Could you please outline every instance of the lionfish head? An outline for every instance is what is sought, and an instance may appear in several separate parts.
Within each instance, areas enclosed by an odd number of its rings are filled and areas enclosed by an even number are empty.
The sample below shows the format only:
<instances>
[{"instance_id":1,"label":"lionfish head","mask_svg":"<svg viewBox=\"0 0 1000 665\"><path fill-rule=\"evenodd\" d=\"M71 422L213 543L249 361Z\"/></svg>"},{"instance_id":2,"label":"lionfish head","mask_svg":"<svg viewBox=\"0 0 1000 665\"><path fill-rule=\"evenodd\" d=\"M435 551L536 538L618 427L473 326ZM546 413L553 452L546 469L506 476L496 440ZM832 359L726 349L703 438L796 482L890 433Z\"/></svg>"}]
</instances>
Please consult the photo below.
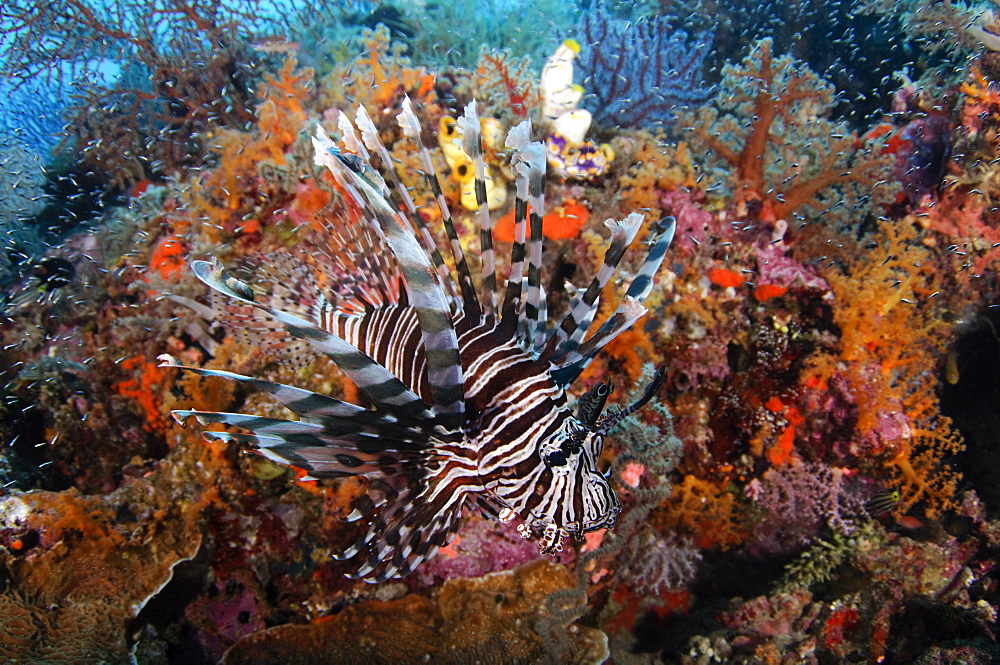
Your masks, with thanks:
<instances>
[{"instance_id":1,"label":"lionfish head","mask_svg":"<svg viewBox=\"0 0 1000 665\"><path fill-rule=\"evenodd\" d=\"M610 430L649 401L664 381L664 369L659 368L640 399L628 407L602 416L603 409L614 388L610 380L595 386L580 398L575 416L567 411L557 430L540 441L538 453L545 467L540 482L545 488L545 499L532 509L523 533L528 530L541 537L542 550L559 550L563 534L572 534L579 538L585 533L613 526L622 508L609 481L610 471L601 472L600 463L605 437Z\"/></svg>"},{"instance_id":2,"label":"lionfish head","mask_svg":"<svg viewBox=\"0 0 1000 665\"><path fill-rule=\"evenodd\" d=\"M604 439L603 433L590 428L572 415L568 415L559 431L539 443L539 454L544 464L549 486L547 507L552 507L544 512L532 511L532 517L537 520L533 526L544 530L552 525L563 532L577 535L612 526L621 508L607 476L599 468Z\"/></svg>"}]
</instances>

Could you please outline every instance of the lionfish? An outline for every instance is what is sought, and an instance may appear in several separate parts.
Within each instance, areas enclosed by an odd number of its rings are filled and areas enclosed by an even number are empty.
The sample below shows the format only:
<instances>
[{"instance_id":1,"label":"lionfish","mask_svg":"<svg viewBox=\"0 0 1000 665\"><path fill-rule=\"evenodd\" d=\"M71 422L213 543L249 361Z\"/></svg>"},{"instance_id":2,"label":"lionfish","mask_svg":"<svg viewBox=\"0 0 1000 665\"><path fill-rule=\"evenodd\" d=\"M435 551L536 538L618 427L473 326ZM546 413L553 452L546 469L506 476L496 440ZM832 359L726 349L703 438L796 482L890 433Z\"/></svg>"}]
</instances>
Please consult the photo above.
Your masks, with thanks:
<instances>
[{"instance_id":1,"label":"lionfish","mask_svg":"<svg viewBox=\"0 0 1000 665\"><path fill-rule=\"evenodd\" d=\"M515 236L503 301L500 306L490 218L486 203L484 165L476 103L471 101L460 121L462 147L473 159L480 237L481 288L476 288L412 104L407 98L397 119L404 135L415 143L450 242L454 268L447 267L363 105L357 110L357 130L343 114L340 124L346 150L338 149L320 125L313 140L316 165L329 167L350 206L361 213L362 223L329 230L356 242L350 265L358 271L346 297L301 277L310 270L286 271L292 277L266 293L225 271L217 261L192 261L193 272L207 285L239 305L265 314L274 326L332 359L371 401L369 409L295 387L222 371L184 367L191 372L243 382L272 395L300 419L284 420L234 413L174 411L178 421L194 414L200 423L234 426L253 433L203 432L208 439L237 442L276 462L305 470L308 479L363 475L369 485L347 519L368 521L362 538L338 557L353 563L353 577L375 582L405 575L447 545L458 528L463 506L476 506L506 522L519 516L521 536L538 539L545 554L561 550L563 537L611 527L621 507L607 476L597 466L606 433L649 400L662 382L661 370L636 404L601 415L614 386L607 380L580 397L575 411L568 407L566 390L603 346L637 321L675 230L673 217L654 224L646 258L615 313L591 337L586 335L595 315L599 296L637 233L644 217L634 212L621 221L607 220L612 233L603 264L586 291L573 290L569 309L556 328L549 330L541 280L543 188L546 159L544 144L530 141L528 120L511 130L506 141L516 173ZM163 366L181 366L167 355Z\"/></svg>"}]
</instances>

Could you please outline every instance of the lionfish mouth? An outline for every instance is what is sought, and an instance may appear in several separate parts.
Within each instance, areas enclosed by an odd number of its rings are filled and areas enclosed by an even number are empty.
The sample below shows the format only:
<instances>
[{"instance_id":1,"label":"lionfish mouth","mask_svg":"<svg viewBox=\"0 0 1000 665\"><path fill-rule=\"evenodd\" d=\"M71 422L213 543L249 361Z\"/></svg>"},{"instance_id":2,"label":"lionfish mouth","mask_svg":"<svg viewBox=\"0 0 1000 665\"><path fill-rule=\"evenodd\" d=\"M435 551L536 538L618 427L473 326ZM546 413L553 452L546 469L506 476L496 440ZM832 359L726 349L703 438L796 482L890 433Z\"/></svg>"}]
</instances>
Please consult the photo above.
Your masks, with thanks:
<instances>
[{"instance_id":1,"label":"lionfish mouth","mask_svg":"<svg viewBox=\"0 0 1000 665\"><path fill-rule=\"evenodd\" d=\"M267 393L300 417L296 420L207 411L174 411L176 419L194 415L201 423L226 425L248 433L204 432L206 439L234 442L272 460L304 470L303 480L360 475L370 480L368 493L357 501L348 520L364 522L359 540L337 558L354 562L352 576L375 582L405 575L447 545L459 526L463 509L484 497L509 522L515 511L482 481L497 476L526 450L539 448L541 438L574 415L564 408L565 391L605 345L645 315L643 304L675 232L675 220L669 216L651 224L646 256L613 314L591 334L599 297L642 226L643 215L633 212L620 221L609 219L610 241L600 269L554 328L549 326L542 278L544 189L546 147L532 139L528 120L511 130L506 140L516 178L515 236L506 288L498 283L486 189L481 127L474 101L459 121L462 148L473 164L480 236L478 288L469 267L412 103L406 98L397 119L403 135L424 165L423 173L450 241L452 263L447 265L365 107L359 106L355 127L344 113L340 117L343 151L319 125L314 140L316 165L328 167L357 222L327 226L329 247L316 246L331 262L287 255L263 259L273 270L250 285L228 274L217 261L193 261L192 270L199 279L243 311L258 315L265 328L331 359L369 400L367 408L299 388L216 369L183 367L197 374L241 382ZM519 530L526 537L539 537L542 552L559 551L563 536L612 527L621 508L609 487L596 509L580 514L549 486L512 489L511 496L544 495L555 510L539 517L524 510ZM603 383L585 402L580 415L588 436L601 436L651 397L663 373L642 399L627 409L599 417L613 385ZM510 390L509 376L517 366L519 392L505 398L506 416L484 426L465 405L489 403L499 390ZM562 466L582 452L583 433L543 463ZM181 366L173 358L163 357L164 365ZM567 523L558 525L551 515L563 515Z\"/></svg>"}]
</instances>

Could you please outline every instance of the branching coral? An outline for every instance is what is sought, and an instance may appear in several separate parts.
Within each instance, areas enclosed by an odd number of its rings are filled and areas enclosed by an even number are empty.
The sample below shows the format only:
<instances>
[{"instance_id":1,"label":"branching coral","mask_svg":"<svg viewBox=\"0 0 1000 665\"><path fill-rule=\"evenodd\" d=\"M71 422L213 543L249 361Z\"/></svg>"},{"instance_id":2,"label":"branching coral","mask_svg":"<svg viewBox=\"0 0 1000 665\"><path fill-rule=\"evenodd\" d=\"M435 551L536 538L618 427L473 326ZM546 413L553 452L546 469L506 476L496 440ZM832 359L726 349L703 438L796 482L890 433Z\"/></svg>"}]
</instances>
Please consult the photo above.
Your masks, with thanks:
<instances>
[{"instance_id":1,"label":"branching coral","mask_svg":"<svg viewBox=\"0 0 1000 665\"><path fill-rule=\"evenodd\" d=\"M679 125L691 131L691 143L698 148L710 150L730 168L736 203L743 213L769 221L784 219L805 205L820 210L842 204L841 197L849 193L850 185L860 186L866 197L883 176L889 162L870 146L858 147L858 140L844 125L826 119L834 100L835 92L832 85L822 80L811 70L788 56L775 57L770 39L758 41L741 64L726 64L716 104L718 108L682 114Z\"/></svg>"},{"instance_id":2,"label":"branching coral","mask_svg":"<svg viewBox=\"0 0 1000 665\"><path fill-rule=\"evenodd\" d=\"M541 105L535 73L528 58L518 58L506 51L491 51L483 47L476 67L475 98L484 102L482 114L486 116L519 121L530 116Z\"/></svg>"}]
</instances>

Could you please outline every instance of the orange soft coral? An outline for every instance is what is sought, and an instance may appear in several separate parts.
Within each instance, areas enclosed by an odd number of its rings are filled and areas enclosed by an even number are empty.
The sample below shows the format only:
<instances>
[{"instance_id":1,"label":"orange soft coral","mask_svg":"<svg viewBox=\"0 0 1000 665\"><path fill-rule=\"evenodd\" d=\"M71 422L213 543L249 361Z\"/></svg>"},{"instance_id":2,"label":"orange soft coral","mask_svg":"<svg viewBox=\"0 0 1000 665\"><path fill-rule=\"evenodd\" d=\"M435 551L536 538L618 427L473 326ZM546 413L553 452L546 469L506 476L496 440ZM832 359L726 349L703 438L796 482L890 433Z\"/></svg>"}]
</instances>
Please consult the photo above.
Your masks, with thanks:
<instances>
[{"instance_id":1,"label":"orange soft coral","mask_svg":"<svg viewBox=\"0 0 1000 665\"><path fill-rule=\"evenodd\" d=\"M658 528L665 532L681 531L693 535L699 548L704 549L718 548L727 549L744 541L748 536L744 511L735 494L718 485L688 474L680 485L675 485L671 494L663 506L655 511L653 521Z\"/></svg>"},{"instance_id":2,"label":"orange soft coral","mask_svg":"<svg viewBox=\"0 0 1000 665\"><path fill-rule=\"evenodd\" d=\"M565 199L561 205L556 206L543 216L543 235L547 238L554 240L561 240L575 238L587 223L590 215L589 209L583 204L571 199ZM494 237L498 240L504 242L513 242L515 226L514 211L512 210L499 219L494 227Z\"/></svg>"},{"instance_id":3,"label":"orange soft coral","mask_svg":"<svg viewBox=\"0 0 1000 665\"><path fill-rule=\"evenodd\" d=\"M216 135L213 147L218 157L216 168L205 174L204 178L192 181L190 218L203 220L202 229L208 241L219 242L226 240L221 231L245 236L262 231L260 224L261 216L255 208L272 197L259 189L260 164L286 165L286 155L305 126L306 118L303 102L309 95L313 74L311 69L296 69L295 59L288 59L277 77L268 77L257 113L258 119L257 128L251 132L226 128Z\"/></svg>"},{"instance_id":4,"label":"orange soft coral","mask_svg":"<svg viewBox=\"0 0 1000 665\"><path fill-rule=\"evenodd\" d=\"M163 379L169 371L159 367L158 363L141 355L125 358L120 364L122 368L133 373L132 378L117 382L111 387L114 392L134 400L140 406L145 417L143 428L150 432L163 434L170 428L170 422L164 413L160 391Z\"/></svg>"},{"instance_id":5,"label":"orange soft coral","mask_svg":"<svg viewBox=\"0 0 1000 665\"><path fill-rule=\"evenodd\" d=\"M813 359L809 380L828 383L835 376L853 398L857 413L856 427L860 437L869 443L869 449L856 451L887 467L902 495L895 512L900 516L920 501L930 518L955 506L954 493L959 477L943 460L962 449L961 438L941 412L935 389L938 364L950 339L932 295L942 290L944 277L935 268L932 258L935 250L924 246L912 224L885 225L873 243L879 248L876 253L866 253L845 273L831 271L827 276L837 300L833 317L841 332L839 357L820 356Z\"/></svg>"},{"instance_id":6,"label":"orange soft coral","mask_svg":"<svg viewBox=\"0 0 1000 665\"><path fill-rule=\"evenodd\" d=\"M179 278L186 266L186 251L184 243L175 235L171 235L162 239L156 244L147 269L149 275L155 274L169 282L176 282Z\"/></svg>"},{"instance_id":7,"label":"orange soft coral","mask_svg":"<svg viewBox=\"0 0 1000 665\"><path fill-rule=\"evenodd\" d=\"M365 29L360 39L361 54L354 60L348 59L320 81L320 96L323 106L347 110L363 102L369 109L380 111L391 106L406 92L418 105L426 105L435 99L435 76L423 68L411 66L410 60L404 56L406 48L402 43L392 41L390 32L385 26L380 25L374 30Z\"/></svg>"}]
</instances>

